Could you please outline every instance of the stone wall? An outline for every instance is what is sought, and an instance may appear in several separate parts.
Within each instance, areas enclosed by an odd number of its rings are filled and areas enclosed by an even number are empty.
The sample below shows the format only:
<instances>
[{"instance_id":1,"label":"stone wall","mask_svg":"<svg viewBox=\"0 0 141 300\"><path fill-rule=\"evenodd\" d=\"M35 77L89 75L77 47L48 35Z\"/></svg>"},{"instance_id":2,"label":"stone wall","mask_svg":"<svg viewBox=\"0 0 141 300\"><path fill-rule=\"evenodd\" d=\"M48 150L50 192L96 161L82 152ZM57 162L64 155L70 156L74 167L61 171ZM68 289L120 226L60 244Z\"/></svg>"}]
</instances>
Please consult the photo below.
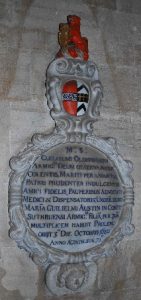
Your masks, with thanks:
<instances>
[{"instance_id":1,"label":"stone wall","mask_svg":"<svg viewBox=\"0 0 141 300\"><path fill-rule=\"evenodd\" d=\"M141 118L141 103L140 99L141 89L141 0L135 0L31 0L0 0L0 59L1 63L0 80L0 118L1 122L0 133L0 147L1 151L0 170L0 184L1 188L0 207L0 300L39 300L47 299L54 300L59 298L53 297L45 290L43 282L43 274L23 250L18 249L15 243L8 236L8 199L7 192L8 188L9 158L20 151L30 139L35 132L43 132L50 131L54 124L51 118L46 104L45 91L45 77L46 67L53 58L58 49L57 40L58 24L65 21L68 14L78 14L82 20L81 32L89 39L90 58L97 64L104 90L104 95L100 119L95 125L95 134L102 136L112 136L117 139L119 150L122 156L134 162L135 202L133 214L133 222L135 226L135 233L121 242L114 257L100 260L98 264L98 276L93 288L84 295L79 295L64 297L64 299L127 300L141 300L141 253L140 249L141 245L140 239L141 233L141 195L141 189L140 185L141 179Z\"/></svg>"}]
</instances>

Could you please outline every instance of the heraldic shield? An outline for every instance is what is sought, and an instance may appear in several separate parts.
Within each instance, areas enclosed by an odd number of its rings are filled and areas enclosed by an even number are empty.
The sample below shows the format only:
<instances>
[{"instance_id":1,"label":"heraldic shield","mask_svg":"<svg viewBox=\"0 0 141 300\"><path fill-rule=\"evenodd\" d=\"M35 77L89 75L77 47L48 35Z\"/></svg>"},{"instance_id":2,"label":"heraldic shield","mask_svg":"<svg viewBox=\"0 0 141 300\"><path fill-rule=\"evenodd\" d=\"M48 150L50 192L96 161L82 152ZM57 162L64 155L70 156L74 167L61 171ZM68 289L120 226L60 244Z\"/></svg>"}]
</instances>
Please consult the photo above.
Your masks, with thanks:
<instances>
[{"instance_id":1,"label":"heraldic shield","mask_svg":"<svg viewBox=\"0 0 141 300\"><path fill-rule=\"evenodd\" d=\"M75 80L70 80L64 84L62 93L63 99L63 106L66 112L74 116L79 116L84 115L87 110L89 97L89 93L88 89L81 81Z\"/></svg>"}]
</instances>

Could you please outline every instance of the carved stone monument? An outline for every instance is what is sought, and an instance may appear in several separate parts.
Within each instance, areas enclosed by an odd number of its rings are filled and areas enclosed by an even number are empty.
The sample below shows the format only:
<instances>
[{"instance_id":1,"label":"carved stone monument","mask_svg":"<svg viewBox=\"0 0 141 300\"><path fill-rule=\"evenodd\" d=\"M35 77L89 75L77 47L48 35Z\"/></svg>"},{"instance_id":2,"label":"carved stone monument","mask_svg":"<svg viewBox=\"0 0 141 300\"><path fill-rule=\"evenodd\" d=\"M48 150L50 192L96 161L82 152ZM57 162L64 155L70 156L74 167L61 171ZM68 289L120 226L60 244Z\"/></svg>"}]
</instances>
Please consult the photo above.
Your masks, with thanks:
<instances>
[{"instance_id":1,"label":"carved stone monument","mask_svg":"<svg viewBox=\"0 0 141 300\"><path fill-rule=\"evenodd\" d=\"M68 22L60 25L59 40L60 48L55 60L51 62L47 70L47 79L46 83L48 104L51 111L51 115L55 122L55 127L51 134L35 134L31 142L24 150L10 160L10 166L12 170L10 177L9 194L10 237L16 241L19 247L28 251L33 260L45 270L45 283L50 292L57 295L62 295L67 293L82 292L93 285L97 274L97 260L102 256L108 256L113 254L118 243L125 236L133 233L134 228L131 223L133 199L133 181L131 177L132 163L123 159L117 152L115 139L111 138L104 139L96 136L93 129L93 125L97 118L102 97L102 88L99 79L97 67L93 62L88 60L88 46L87 39L81 36L80 29L80 18L76 16L68 16Z\"/></svg>"}]
</instances>

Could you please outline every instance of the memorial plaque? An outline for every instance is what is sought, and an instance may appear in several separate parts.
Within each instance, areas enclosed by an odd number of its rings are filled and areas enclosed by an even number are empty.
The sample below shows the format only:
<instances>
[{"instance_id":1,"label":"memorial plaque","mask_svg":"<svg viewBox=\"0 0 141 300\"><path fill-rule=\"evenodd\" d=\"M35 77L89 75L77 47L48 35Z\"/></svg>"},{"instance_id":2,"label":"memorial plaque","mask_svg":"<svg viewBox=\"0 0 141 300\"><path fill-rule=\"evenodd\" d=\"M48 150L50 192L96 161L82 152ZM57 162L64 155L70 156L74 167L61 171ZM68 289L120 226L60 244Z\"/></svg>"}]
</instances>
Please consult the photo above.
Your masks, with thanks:
<instances>
[{"instance_id":1,"label":"memorial plaque","mask_svg":"<svg viewBox=\"0 0 141 300\"><path fill-rule=\"evenodd\" d=\"M110 235L118 220L124 203L123 190L119 179L116 172L108 158L99 151L89 146L81 144L69 144L71 143L55 147L41 155L30 168L23 183L22 194L22 200L24 212L27 220L30 227L39 238L50 246L55 248L72 252L83 251L99 244L104 241L106 237Z\"/></svg>"},{"instance_id":2,"label":"memorial plaque","mask_svg":"<svg viewBox=\"0 0 141 300\"><path fill-rule=\"evenodd\" d=\"M80 18L76 16L68 16L67 23L59 25L59 37L60 49L55 58L47 68L46 93L51 116L55 122L55 127L51 133L35 134L26 148L15 157L11 158L10 163L11 170L9 186L9 201L10 237L14 239L19 247L28 251L33 260L45 270L45 283L50 292L56 295L72 294L76 291L81 292L92 287L97 275L97 260L102 256L109 256L115 253L115 248L124 236L132 234L134 230L132 223L132 209L134 197L133 188L133 181L131 176L132 168L132 163L123 159L117 150L115 138L98 138L94 132L94 123L99 115L100 106L102 98L102 88L98 73L97 66L93 62L88 60L88 40L80 34Z\"/></svg>"}]
</instances>

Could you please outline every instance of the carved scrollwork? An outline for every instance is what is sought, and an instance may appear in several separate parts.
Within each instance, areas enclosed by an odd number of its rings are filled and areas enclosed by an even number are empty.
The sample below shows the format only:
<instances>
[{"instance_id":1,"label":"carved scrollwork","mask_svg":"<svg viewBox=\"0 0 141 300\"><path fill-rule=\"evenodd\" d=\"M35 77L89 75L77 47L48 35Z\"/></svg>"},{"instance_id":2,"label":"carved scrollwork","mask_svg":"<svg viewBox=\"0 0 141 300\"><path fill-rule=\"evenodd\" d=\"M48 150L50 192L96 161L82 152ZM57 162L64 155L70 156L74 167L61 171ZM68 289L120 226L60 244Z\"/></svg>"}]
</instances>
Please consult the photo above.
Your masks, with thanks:
<instances>
[{"instance_id":1,"label":"carved scrollwork","mask_svg":"<svg viewBox=\"0 0 141 300\"><path fill-rule=\"evenodd\" d=\"M54 131L54 134L49 135L45 134L35 134L32 139L33 144L37 146L35 147L40 147L40 150L46 149L45 150L49 149L53 146L57 145L61 143L64 143L66 140L66 136L62 134L57 133L57 135Z\"/></svg>"},{"instance_id":2,"label":"carved scrollwork","mask_svg":"<svg viewBox=\"0 0 141 300\"><path fill-rule=\"evenodd\" d=\"M47 96L49 108L51 109L51 114L52 118L56 121L56 125L59 126L60 119L67 123L67 120L70 120L67 126L69 125L68 131L71 133L78 131L87 132L89 127L88 124L97 120L97 116L99 115L100 106L102 97L102 87L98 75L98 71L96 65L92 62L88 61L87 63L81 60L77 59L71 59L61 58L53 61L49 66L47 73ZM66 113L63 108L62 101L62 87L64 83L72 79L75 80L79 80L80 78L85 85L89 91L89 96L90 98L88 104L87 114L80 117L74 117Z\"/></svg>"},{"instance_id":3,"label":"carved scrollwork","mask_svg":"<svg viewBox=\"0 0 141 300\"><path fill-rule=\"evenodd\" d=\"M53 62L54 65L50 64L48 71L47 76L54 75L63 75L61 74L68 75L79 76L90 79L95 81L98 80L98 72L96 66L93 62L88 61L86 64L86 62L79 59L72 59L60 58L62 59L58 59Z\"/></svg>"},{"instance_id":4,"label":"carved scrollwork","mask_svg":"<svg viewBox=\"0 0 141 300\"><path fill-rule=\"evenodd\" d=\"M56 71L60 74L64 74L68 73L66 74L70 73L71 68L72 70L72 65L70 60L66 59L62 59L58 61L55 66Z\"/></svg>"}]
</instances>

